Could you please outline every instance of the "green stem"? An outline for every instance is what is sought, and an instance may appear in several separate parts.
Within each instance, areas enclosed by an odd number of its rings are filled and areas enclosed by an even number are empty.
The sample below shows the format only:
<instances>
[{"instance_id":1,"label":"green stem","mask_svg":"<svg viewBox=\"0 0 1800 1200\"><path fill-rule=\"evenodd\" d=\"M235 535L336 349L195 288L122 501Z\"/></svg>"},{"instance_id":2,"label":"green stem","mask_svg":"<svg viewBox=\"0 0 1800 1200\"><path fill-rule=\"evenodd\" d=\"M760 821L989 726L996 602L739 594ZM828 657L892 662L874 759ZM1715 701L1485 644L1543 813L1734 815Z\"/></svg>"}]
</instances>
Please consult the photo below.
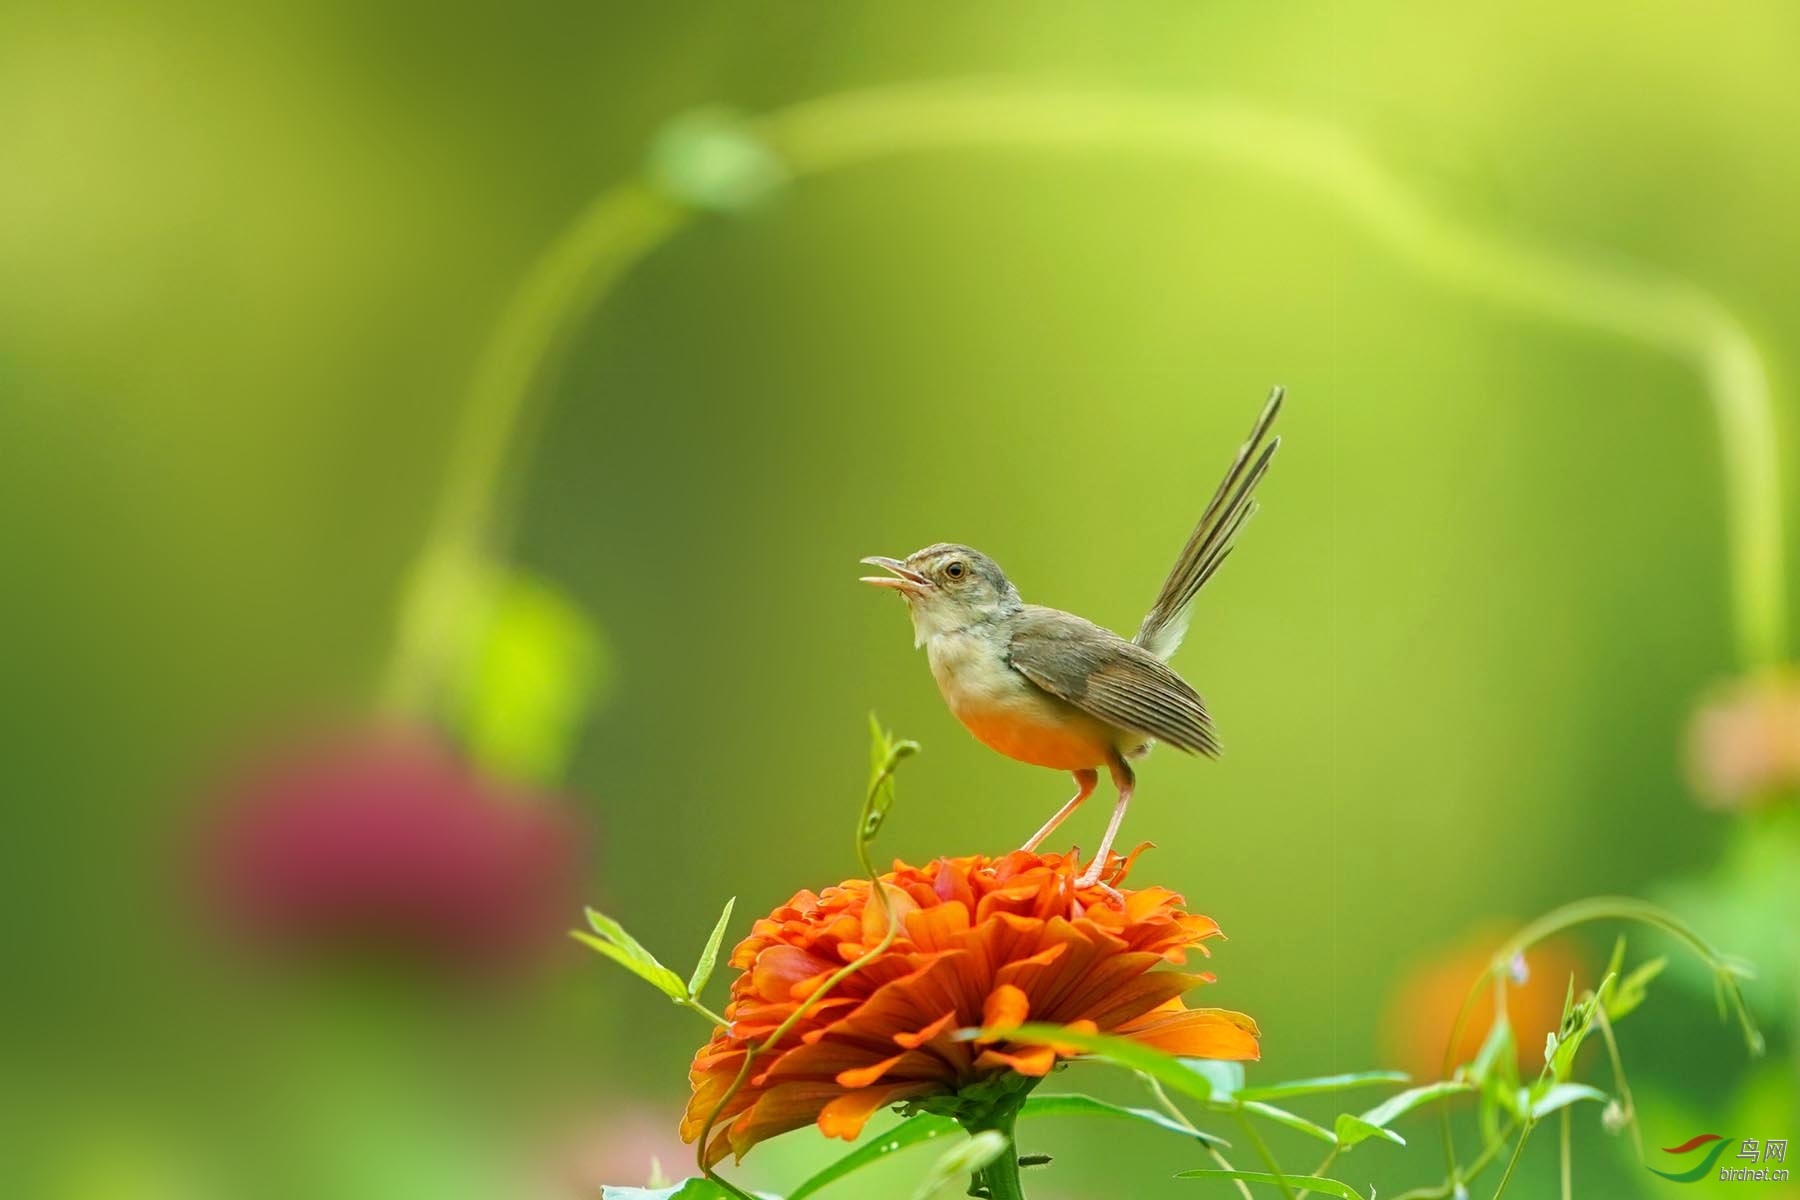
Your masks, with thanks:
<instances>
[{"instance_id":1,"label":"green stem","mask_svg":"<svg viewBox=\"0 0 1800 1200\"><path fill-rule=\"evenodd\" d=\"M396 640L378 688L382 711L410 717L422 716L466 649L469 621L482 607L502 518L499 510L505 470L522 455L518 433L528 422L529 402L544 390L546 376L578 322L638 263L689 220L689 211L635 180L602 192L535 263L510 301L480 356L451 447L440 495L421 551L407 579L400 605Z\"/></svg>"},{"instance_id":2,"label":"green stem","mask_svg":"<svg viewBox=\"0 0 1800 1200\"><path fill-rule=\"evenodd\" d=\"M755 124L797 177L911 152L993 146L1149 154L1249 170L1287 184L1336 207L1406 264L1441 284L1655 348L1696 372L1710 402L1722 454L1732 615L1740 659L1746 668L1779 665L1787 655L1783 513L1774 407L1762 352L1741 320L1716 297L1679 278L1479 230L1438 212L1344 133L1327 124L1285 117L1227 100L1202 101L1045 90L1026 86L968 81L899 85L798 103Z\"/></svg>"},{"instance_id":3,"label":"green stem","mask_svg":"<svg viewBox=\"0 0 1800 1200\"><path fill-rule=\"evenodd\" d=\"M907 153L993 147L1163 156L1260 174L1332 204L1410 267L1444 285L1655 347L1696 371L1711 402L1722 451L1733 620L1740 659L1746 667L1773 667L1787 656L1784 538L1778 445L1768 374L1760 349L1741 321L1715 297L1684 281L1473 229L1439 213L1341 131L1329 125L1284 117L1229 101L1189 101L964 81L903 85L843 93L797 104L746 123L797 180ZM466 650L471 613L479 612L496 543L502 474L525 455L519 439L528 411L568 335L633 266L683 227L696 212L647 182L633 179L601 194L535 264L508 305L479 362L452 448L439 505L400 602L395 646L379 687L386 711L420 716Z\"/></svg>"},{"instance_id":4,"label":"green stem","mask_svg":"<svg viewBox=\"0 0 1800 1200\"><path fill-rule=\"evenodd\" d=\"M759 1056L779 1044L800 1020L834 991L845 980L887 952L897 937L898 929L892 898L873 862L869 848L874 835L879 829L896 767L901 760L919 751L918 743L910 741L893 742L885 738L887 746L883 761L876 765L859 814L855 852L860 865L871 881L871 892L882 912L884 932L876 944L828 977L822 985L803 1000L787 1018L762 1042L747 1046L744 1059L733 1081L707 1114L696 1140L696 1162L703 1175L741 1200L755 1199L719 1175L707 1159L713 1130L721 1114L746 1083ZM1017 1170L1015 1151L1013 1169Z\"/></svg>"},{"instance_id":5,"label":"green stem","mask_svg":"<svg viewBox=\"0 0 1800 1200\"><path fill-rule=\"evenodd\" d=\"M1743 970L1679 918L1653 904L1628 897L1604 896L1583 899L1560 907L1531 922L1497 951L1486 970L1474 982L1466 995L1445 1048L1443 1072L1447 1079L1456 1064L1450 1062L1467 1016L1482 985L1502 977L1514 959L1542 941L1581 924L1602 921L1636 922L1655 928L1684 945L1711 970L1720 993L1722 1012L1727 1002L1734 1011L1751 1055L1761 1055L1765 1043L1745 1002L1738 982ZM1440 1107L1440 1126L1450 1180L1457 1180L1459 1171L1448 1101Z\"/></svg>"},{"instance_id":6,"label":"green stem","mask_svg":"<svg viewBox=\"0 0 1800 1200\"><path fill-rule=\"evenodd\" d=\"M1291 1200L1295 1200L1295 1194L1292 1187L1287 1181L1277 1161L1245 1111L1240 1107L1237 1111L1237 1116L1252 1146L1274 1177L1284 1196Z\"/></svg>"},{"instance_id":7,"label":"green stem","mask_svg":"<svg viewBox=\"0 0 1800 1200\"><path fill-rule=\"evenodd\" d=\"M1626 1125L1630 1130L1637 1158L1641 1164L1644 1160L1641 1129L1635 1109L1635 1104L1623 1066L1615 1035L1603 1005L1597 1009L1595 1015L1610 1057L1615 1083L1623 1109Z\"/></svg>"},{"instance_id":8,"label":"green stem","mask_svg":"<svg viewBox=\"0 0 1800 1200\"><path fill-rule=\"evenodd\" d=\"M1199 1137L1200 1131L1174 1101L1170 1097L1160 1081L1153 1076L1137 1071L1138 1078L1144 1082L1162 1110L1181 1126ZM1208 1154L1222 1170L1231 1171L1236 1170L1211 1140L1207 1139L1202 1142ZM1244 1180L1233 1180L1244 1200L1255 1200L1248 1185Z\"/></svg>"},{"instance_id":9,"label":"green stem","mask_svg":"<svg viewBox=\"0 0 1800 1200\"><path fill-rule=\"evenodd\" d=\"M675 1001L677 1004L694 1012L706 1019L716 1026L722 1028L728 1028L730 1024L727 1020L715 1013L697 999L689 997Z\"/></svg>"},{"instance_id":10,"label":"green stem","mask_svg":"<svg viewBox=\"0 0 1800 1200\"><path fill-rule=\"evenodd\" d=\"M976 1186L985 1187L989 1200L1024 1200L1015 1133L1017 1106L1008 1106L981 1121L965 1126L971 1134L991 1130L1001 1133L1006 1140L1006 1149L993 1161L976 1173L972 1181Z\"/></svg>"},{"instance_id":11,"label":"green stem","mask_svg":"<svg viewBox=\"0 0 1800 1200\"><path fill-rule=\"evenodd\" d=\"M1310 1173L1313 1177L1323 1177L1325 1173L1334 1163L1341 1151L1341 1147L1334 1146ZM1306 1200L1311 1194L1310 1189L1303 1189L1295 1200Z\"/></svg>"},{"instance_id":12,"label":"green stem","mask_svg":"<svg viewBox=\"0 0 1800 1200\"><path fill-rule=\"evenodd\" d=\"M1518 1127L1516 1123L1502 1130L1495 1140L1490 1141L1462 1173L1460 1182L1467 1183L1475 1179L1491 1165L1500 1150L1506 1146L1512 1134ZM1415 1189L1402 1194L1396 1200L1444 1200L1453 1195L1458 1180L1454 1177L1441 1184Z\"/></svg>"},{"instance_id":13,"label":"green stem","mask_svg":"<svg viewBox=\"0 0 1800 1200\"><path fill-rule=\"evenodd\" d=\"M1490 1200L1499 1200L1510 1181L1522 1154L1523 1149L1535 1124L1528 1118L1520 1128L1518 1139L1501 1178Z\"/></svg>"},{"instance_id":14,"label":"green stem","mask_svg":"<svg viewBox=\"0 0 1800 1200\"><path fill-rule=\"evenodd\" d=\"M1570 1108L1564 1107L1561 1112L1560 1131L1560 1158L1561 1200L1572 1200L1571 1126Z\"/></svg>"}]
</instances>

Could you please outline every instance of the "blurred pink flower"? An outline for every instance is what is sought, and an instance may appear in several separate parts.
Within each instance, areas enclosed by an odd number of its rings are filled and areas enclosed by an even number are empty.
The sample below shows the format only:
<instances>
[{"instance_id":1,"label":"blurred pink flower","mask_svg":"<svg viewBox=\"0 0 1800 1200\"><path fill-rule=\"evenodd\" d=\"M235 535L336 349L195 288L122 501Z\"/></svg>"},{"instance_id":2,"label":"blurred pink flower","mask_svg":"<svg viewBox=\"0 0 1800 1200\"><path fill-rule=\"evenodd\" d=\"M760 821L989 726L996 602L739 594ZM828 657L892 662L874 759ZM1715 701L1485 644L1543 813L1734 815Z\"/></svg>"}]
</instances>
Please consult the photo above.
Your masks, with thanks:
<instances>
[{"instance_id":1,"label":"blurred pink flower","mask_svg":"<svg viewBox=\"0 0 1800 1200\"><path fill-rule=\"evenodd\" d=\"M590 1113L567 1129L551 1157L556 1197L572 1200L591 1200L600 1195L603 1185L638 1185L650 1182L654 1167L660 1167L667 1178L680 1179L693 1174L694 1154L674 1133L680 1114L664 1112L639 1098L626 1109Z\"/></svg>"},{"instance_id":2,"label":"blurred pink flower","mask_svg":"<svg viewBox=\"0 0 1800 1200\"><path fill-rule=\"evenodd\" d=\"M1692 786L1709 806L1725 809L1747 807L1800 786L1800 684L1787 672L1729 684L1707 699L1694 714L1688 733L1688 765Z\"/></svg>"},{"instance_id":3,"label":"blurred pink flower","mask_svg":"<svg viewBox=\"0 0 1800 1200\"><path fill-rule=\"evenodd\" d=\"M559 800L485 777L435 736L422 730L359 730L288 747L254 764L228 787L204 834L201 878L206 898L226 926L261 948L287 954L375 952L451 969L489 973L523 967L562 943L570 914L579 911L583 829L575 814Z\"/></svg>"}]
</instances>

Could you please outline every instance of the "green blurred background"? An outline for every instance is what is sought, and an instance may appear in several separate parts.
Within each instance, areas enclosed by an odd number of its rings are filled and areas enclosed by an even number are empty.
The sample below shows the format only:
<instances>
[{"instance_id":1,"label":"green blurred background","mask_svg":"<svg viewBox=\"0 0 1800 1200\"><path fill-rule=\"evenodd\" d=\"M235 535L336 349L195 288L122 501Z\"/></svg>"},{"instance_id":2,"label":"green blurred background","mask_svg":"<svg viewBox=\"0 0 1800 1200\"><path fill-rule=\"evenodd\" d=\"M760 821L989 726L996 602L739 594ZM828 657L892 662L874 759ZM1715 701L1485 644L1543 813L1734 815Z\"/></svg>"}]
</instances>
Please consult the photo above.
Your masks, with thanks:
<instances>
[{"instance_id":1,"label":"green blurred background","mask_svg":"<svg viewBox=\"0 0 1800 1200\"><path fill-rule=\"evenodd\" d=\"M502 997L447 998L379 981L242 982L193 935L176 864L206 778L249 745L370 705L481 349L521 276L594 195L635 171L670 118L713 102L756 112L850 88L944 77L1232 102L1340 130L1456 221L1686 278L1726 301L1760 342L1785 419L1795 342L1800 12L1786 4L1531 4L1502 5L379 5L15 4L0 9L0 534L6 560L0 914L7 947L0 1113L31 1194L60 1197L581 1195L686 1161L672 1131L701 1024L605 964L576 957ZM697 218L585 317L535 408L509 483L511 560L572 598L604 638L606 685L555 788L593 829L586 896L682 963L728 895L749 915L848 874L868 711L924 745L877 850L912 860L1010 847L1066 797L1066 781L982 750L945 713L897 601L856 585L857 557L960 539L993 553L1028 597L1132 630L1270 383L1290 388L1284 449L1242 548L1204 597L1178 666L1209 697L1229 750L1220 764L1155 755L1123 837L1160 844L1139 866L1225 926L1210 997L1263 1023L1266 1078L1379 1066L1400 971L1483 928L1589 893L1659 894L1707 877L1739 832L1690 798L1679 743L1697 697L1734 671L1719 450L1701 382L1679 361L1424 278L1314 189L1251 170L1132 153L975 148L910 154L798 182L746 214ZM1755 1137L1793 1133L1792 1065L1752 1082L1704 993L1663 992L1625 1050L1669 1104L1639 1098L1651 1141L1772 1088ZM1044 1196L1207 1194L1164 1179L1193 1156L1147 1133L1064 1128ZM1423 1120L1410 1151L1368 1147L1346 1177L1390 1190L1431 1180L1438 1158ZM1589 1114L1578 1145L1594 1195L1654 1194ZM758 1149L745 1177L776 1187L830 1152L805 1132ZM1549 1195L1549 1141L1529 1154L1521 1195ZM921 1163L868 1190L904 1196ZM1728 950L1764 932L1707 928ZM1091 846L1100 808L1068 827ZM1760 999L1792 1022L1793 994Z\"/></svg>"}]
</instances>

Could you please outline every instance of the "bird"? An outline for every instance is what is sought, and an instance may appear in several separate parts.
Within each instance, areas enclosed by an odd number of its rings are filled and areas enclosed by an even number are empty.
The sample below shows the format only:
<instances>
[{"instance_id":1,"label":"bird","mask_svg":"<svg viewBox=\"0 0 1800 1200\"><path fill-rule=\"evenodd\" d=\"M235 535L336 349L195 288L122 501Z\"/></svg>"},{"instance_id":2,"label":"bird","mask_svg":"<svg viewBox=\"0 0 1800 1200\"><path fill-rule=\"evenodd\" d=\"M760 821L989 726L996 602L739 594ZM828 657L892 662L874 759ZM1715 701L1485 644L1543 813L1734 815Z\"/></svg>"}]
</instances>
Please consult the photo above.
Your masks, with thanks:
<instances>
[{"instance_id":1,"label":"bird","mask_svg":"<svg viewBox=\"0 0 1800 1200\"><path fill-rule=\"evenodd\" d=\"M1095 791L1101 767L1108 770L1118 795L1097 853L1076 883L1081 888L1097 884L1137 786L1133 767L1158 741L1190 754L1218 758L1222 746L1200 693L1167 664L1184 639L1193 600L1234 549L1235 540L1258 507L1255 494L1281 442L1269 435L1286 393L1276 386L1200 518L1135 635L1130 640L1074 614L1026 602L995 560L965 544L931 544L902 559L874 555L860 560L888 571L861 581L896 591L908 605L917 647L924 647L940 693L953 714L981 743L1014 760L1072 773L1078 790L1022 847L1033 852Z\"/></svg>"}]
</instances>

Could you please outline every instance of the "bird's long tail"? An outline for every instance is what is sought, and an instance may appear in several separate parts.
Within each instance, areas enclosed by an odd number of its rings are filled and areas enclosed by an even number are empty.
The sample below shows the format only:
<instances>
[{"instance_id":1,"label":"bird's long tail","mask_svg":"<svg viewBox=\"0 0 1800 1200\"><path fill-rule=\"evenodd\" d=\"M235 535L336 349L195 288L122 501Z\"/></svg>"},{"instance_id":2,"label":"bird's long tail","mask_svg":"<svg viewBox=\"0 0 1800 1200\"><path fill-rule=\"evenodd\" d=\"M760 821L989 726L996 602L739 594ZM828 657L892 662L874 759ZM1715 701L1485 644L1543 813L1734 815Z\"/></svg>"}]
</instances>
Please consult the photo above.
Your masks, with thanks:
<instances>
[{"instance_id":1,"label":"bird's long tail","mask_svg":"<svg viewBox=\"0 0 1800 1200\"><path fill-rule=\"evenodd\" d=\"M1282 404L1285 389L1276 387L1196 526L1134 640L1165 661L1177 650L1186 631L1191 604L1199 591L1228 556L1236 536L1257 508L1253 494L1281 441L1268 435Z\"/></svg>"}]
</instances>

